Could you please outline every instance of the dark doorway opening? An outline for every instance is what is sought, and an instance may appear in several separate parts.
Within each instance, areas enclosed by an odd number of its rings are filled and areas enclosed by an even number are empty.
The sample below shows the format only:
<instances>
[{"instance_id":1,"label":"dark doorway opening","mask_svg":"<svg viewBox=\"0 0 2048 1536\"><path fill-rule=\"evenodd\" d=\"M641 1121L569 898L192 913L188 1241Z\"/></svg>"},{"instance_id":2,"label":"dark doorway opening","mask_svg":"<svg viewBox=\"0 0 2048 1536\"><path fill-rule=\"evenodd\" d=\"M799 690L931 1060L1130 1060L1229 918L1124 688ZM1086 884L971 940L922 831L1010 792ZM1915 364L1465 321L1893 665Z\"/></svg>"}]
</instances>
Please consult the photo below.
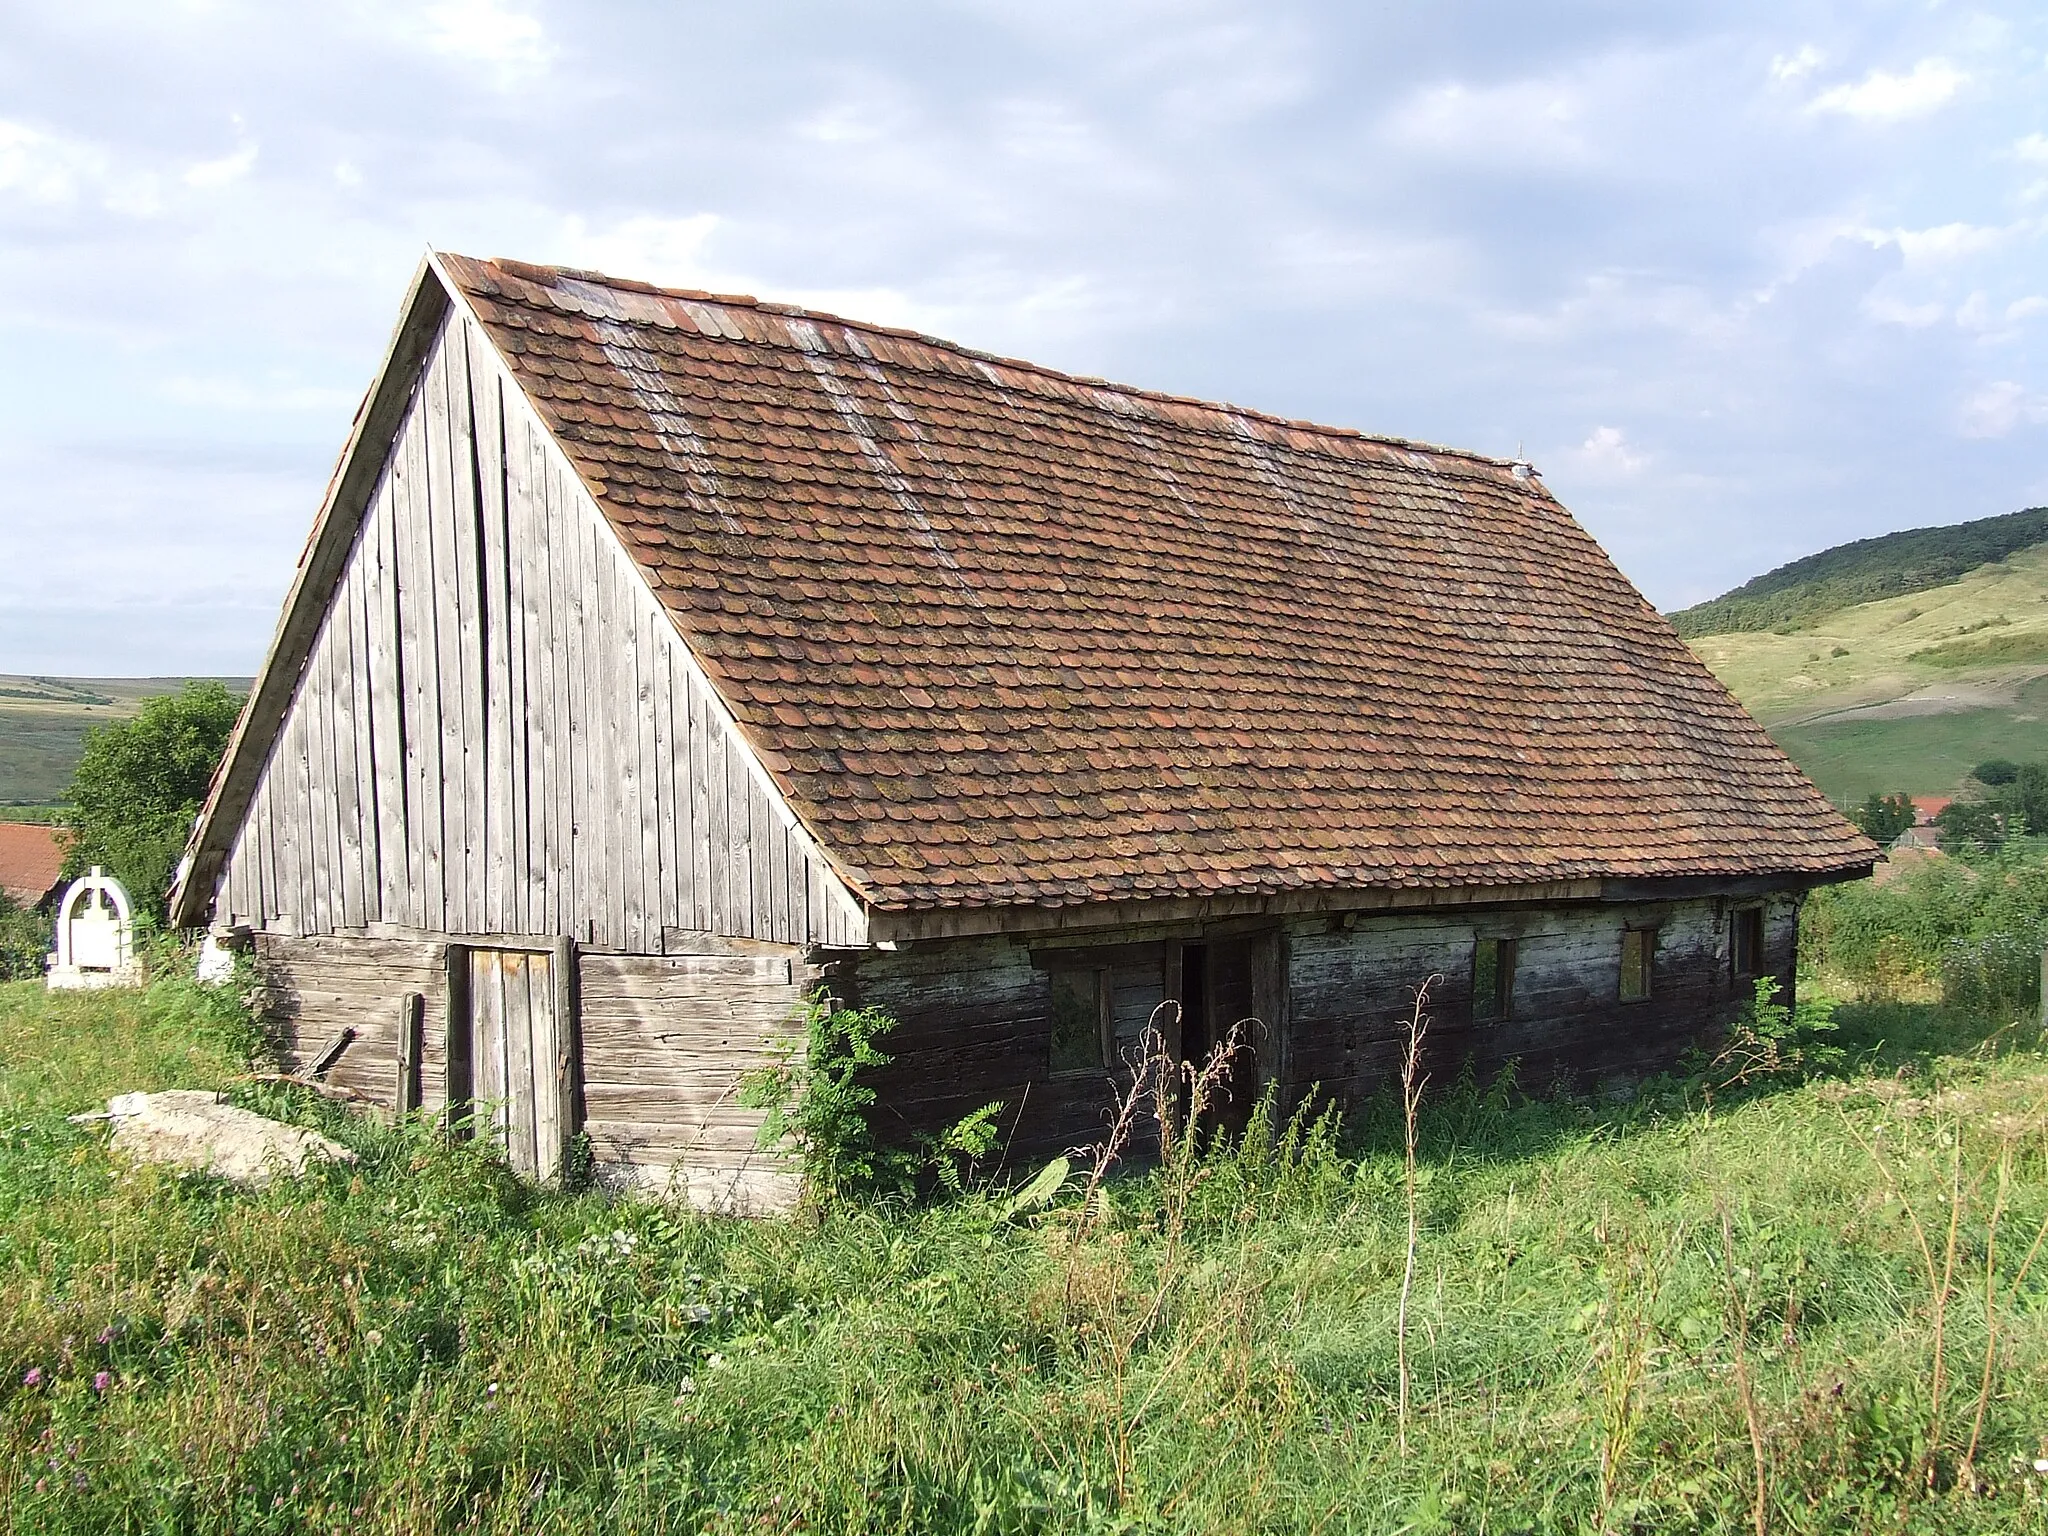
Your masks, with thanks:
<instances>
[{"instance_id":1,"label":"dark doorway opening","mask_svg":"<svg viewBox=\"0 0 2048 1536\"><path fill-rule=\"evenodd\" d=\"M1241 1138L1261 1089L1259 1042L1266 1026L1256 1015L1254 978L1260 938L1243 938L1182 945L1179 1001L1182 1008L1179 1057L1184 1071L1183 1096L1194 1074L1206 1068L1215 1050L1236 1036L1224 1070L1212 1078L1199 1119L1192 1130L1199 1137Z\"/></svg>"}]
</instances>

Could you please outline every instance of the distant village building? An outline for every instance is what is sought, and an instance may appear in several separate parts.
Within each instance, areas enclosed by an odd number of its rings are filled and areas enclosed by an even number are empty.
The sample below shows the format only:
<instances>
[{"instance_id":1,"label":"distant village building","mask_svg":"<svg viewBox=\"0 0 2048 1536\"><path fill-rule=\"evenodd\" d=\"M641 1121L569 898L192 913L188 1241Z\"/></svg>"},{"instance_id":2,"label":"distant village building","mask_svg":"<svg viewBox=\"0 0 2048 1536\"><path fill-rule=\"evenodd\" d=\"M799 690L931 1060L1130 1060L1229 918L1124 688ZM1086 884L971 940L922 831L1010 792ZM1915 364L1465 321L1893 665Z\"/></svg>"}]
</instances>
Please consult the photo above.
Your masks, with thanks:
<instances>
[{"instance_id":1,"label":"distant village building","mask_svg":"<svg viewBox=\"0 0 2048 1536\"><path fill-rule=\"evenodd\" d=\"M1910 799L1914 809L1917 826L1931 826L1942 811L1946 809L1951 802L1951 797L1915 796Z\"/></svg>"},{"instance_id":2,"label":"distant village building","mask_svg":"<svg viewBox=\"0 0 2048 1536\"><path fill-rule=\"evenodd\" d=\"M55 827L0 821L0 891L21 908L44 909L53 901L60 886L65 854L61 831Z\"/></svg>"},{"instance_id":3,"label":"distant village building","mask_svg":"<svg viewBox=\"0 0 2048 1536\"><path fill-rule=\"evenodd\" d=\"M1594 1084L1659 1068L1720 1026L1761 975L1792 985L1798 903L1813 885L1867 875L1877 856L1701 665L1526 466L1070 377L905 333L775 306L519 264L434 254L423 267L308 544L276 638L173 893L176 920L250 938L301 1055L341 1049L332 1076L384 1101L494 1104L517 1167L547 1175L580 1129L602 1168L721 1206L771 1205L790 1191L733 1092L816 990L895 1014L894 1064L877 1077L884 1134L908 1137L997 1098L1014 1159L1099 1137L1121 1060L1155 1018L1185 1059L1255 1019L1236 1090L1355 1100L1388 1087L1412 990L1433 977L1433 1071L1518 1069L1525 1085Z\"/></svg>"}]
</instances>

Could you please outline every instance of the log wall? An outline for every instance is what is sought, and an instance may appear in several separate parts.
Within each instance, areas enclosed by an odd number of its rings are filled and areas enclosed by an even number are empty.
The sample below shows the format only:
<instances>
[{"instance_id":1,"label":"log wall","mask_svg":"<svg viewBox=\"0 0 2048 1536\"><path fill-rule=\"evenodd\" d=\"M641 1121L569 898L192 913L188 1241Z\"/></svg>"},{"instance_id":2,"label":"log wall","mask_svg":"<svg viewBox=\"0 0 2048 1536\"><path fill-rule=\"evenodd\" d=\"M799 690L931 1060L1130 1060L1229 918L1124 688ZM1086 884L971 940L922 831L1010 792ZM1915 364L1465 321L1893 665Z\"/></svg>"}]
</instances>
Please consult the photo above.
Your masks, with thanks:
<instances>
[{"instance_id":1,"label":"log wall","mask_svg":"<svg viewBox=\"0 0 2048 1536\"><path fill-rule=\"evenodd\" d=\"M573 937L586 946L659 955L670 931L795 943L860 943L862 911L779 800L639 571L471 320L452 313L428 355L215 889L215 921L299 936L392 927L425 932Z\"/></svg>"},{"instance_id":2,"label":"log wall","mask_svg":"<svg viewBox=\"0 0 2048 1536\"><path fill-rule=\"evenodd\" d=\"M761 1112L741 1109L734 1100L740 1075L770 1060L774 1044L798 1031L805 992L816 977L793 947L782 952L649 958L584 952L577 957L575 1033L580 1064L577 1120L605 1184L682 1198L698 1208L750 1213L786 1209L797 1195L797 1179L784 1161L754 1148ZM261 934L255 954L264 982L264 1011L290 1070L302 1070L345 1028L357 1031L324 1079L387 1109L396 1100L399 1027L405 994L418 991L425 999L421 1085L425 1109L444 1107L448 1034L447 944L422 940Z\"/></svg>"},{"instance_id":3,"label":"log wall","mask_svg":"<svg viewBox=\"0 0 2048 1536\"><path fill-rule=\"evenodd\" d=\"M1271 952L1285 975L1281 996L1270 1006L1279 1028L1260 1060L1293 1102L1314 1086L1343 1105L1355 1103L1395 1083L1413 989L1432 976L1428 1068L1439 1084L1466 1070L1488 1080L1511 1064L1529 1091L1599 1091L1673 1066L1690 1046L1712 1038L1750 991L1751 981L1730 975L1730 914L1741 902L1708 899L1647 905L1581 905L1397 916L1295 917L1278 924ZM895 1060L876 1077L884 1133L900 1140L940 1128L982 1104L1000 1098L1011 1156L1028 1158L1099 1140L1108 1126L1118 1073L1054 1077L1049 1072L1051 987L1047 972L1023 937L975 937L867 953L836 967L833 990L896 1015L900 1027L885 1043ZM1118 1047L1129 1050L1155 1006L1176 994L1180 945L1244 936L1244 923L1220 931L1136 929L1101 934L1095 950L1113 970ZM1513 1009L1507 1020L1475 1023L1470 1014L1473 944L1483 936L1517 940ZM1641 1003L1619 1001L1621 932L1629 924L1657 926L1652 996ZM1796 949L1797 899L1781 895L1766 901L1765 964L1790 997Z\"/></svg>"}]
</instances>

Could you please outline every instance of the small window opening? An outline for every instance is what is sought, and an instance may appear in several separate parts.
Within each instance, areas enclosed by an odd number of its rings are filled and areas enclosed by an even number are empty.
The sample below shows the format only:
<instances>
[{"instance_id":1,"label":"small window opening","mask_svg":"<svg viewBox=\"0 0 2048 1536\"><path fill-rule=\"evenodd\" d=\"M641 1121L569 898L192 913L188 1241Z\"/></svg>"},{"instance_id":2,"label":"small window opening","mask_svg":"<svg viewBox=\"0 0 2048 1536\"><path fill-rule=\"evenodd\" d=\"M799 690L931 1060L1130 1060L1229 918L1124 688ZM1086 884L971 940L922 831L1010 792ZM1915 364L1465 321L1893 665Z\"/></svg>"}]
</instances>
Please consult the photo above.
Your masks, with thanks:
<instances>
[{"instance_id":1,"label":"small window opening","mask_svg":"<svg viewBox=\"0 0 2048 1536\"><path fill-rule=\"evenodd\" d=\"M1644 1001L1651 997L1656 930L1648 928L1628 928L1623 930L1619 997L1622 1002Z\"/></svg>"},{"instance_id":2,"label":"small window opening","mask_svg":"<svg viewBox=\"0 0 2048 1536\"><path fill-rule=\"evenodd\" d=\"M1737 977L1753 977L1760 973L1764 964L1764 929L1762 908L1737 909L1732 915L1731 960L1733 974Z\"/></svg>"},{"instance_id":3,"label":"small window opening","mask_svg":"<svg viewBox=\"0 0 2048 1536\"><path fill-rule=\"evenodd\" d=\"M1513 1008L1514 978L1517 944L1513 938L1480 938L1475 942L1473 970L1472 1009L1474 1021L1499 1021L1511 1017Z\"/></svg>"},{"instance_id":4,"label":"small window opening","mask_svg":"<svg viewBox=\"0 0 2048 1536\"><path fill-rule=\"evenodd\" d=\"M1054 1074L1100 1070L1108 1061L1109 1010L1110 992L1107 970L1061 970L1050 972L1052 994L1050 1068Z\"/></svg>"}]
</instances>

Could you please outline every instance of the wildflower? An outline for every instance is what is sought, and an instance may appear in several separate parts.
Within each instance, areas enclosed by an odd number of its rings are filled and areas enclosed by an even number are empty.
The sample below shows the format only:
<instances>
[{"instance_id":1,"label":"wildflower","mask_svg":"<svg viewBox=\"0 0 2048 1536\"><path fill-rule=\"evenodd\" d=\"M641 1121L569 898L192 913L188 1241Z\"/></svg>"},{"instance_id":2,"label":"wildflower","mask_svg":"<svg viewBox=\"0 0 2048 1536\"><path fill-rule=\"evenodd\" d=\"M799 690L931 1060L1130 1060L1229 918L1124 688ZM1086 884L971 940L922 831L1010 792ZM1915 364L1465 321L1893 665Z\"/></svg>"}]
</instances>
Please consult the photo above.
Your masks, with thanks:
<instances>
[{"instance_id":1,"label":"wildflower","mask_svg":"<svg viewBox=\"0 0 2048 1536\"><path fill-rule=\"evenodd\" d=\"M117 1332L115 1326L111 1324L97 1336L97 1344L103 1347L108 1345L115 1339Z\"/></svg>"},{"instance_id":2,"label":"wildflower","mask_svg":"<svg viewBox=\"0 0 2048 1536\"><path fill-rule=\"evenodd\" d=\"M93 1382L93 1391L97 1394L104 1394L111 1385L111 1377L109 1371L101 1370L94 1375Z\"/></svg>"},{"instance_id":3,"label":"wildflower","mask_svg":"<svg viewBox=\"0 0 2048 1536\"><path fill-rule=\"evenodd\" d=\"M2036 1459L2033 1464L2033 1468L2037 1473L2044 1474L2048 1474L2048 1457Z\"/></svg>"},{"instance_id":4,"label":"wildflower","mask_svg":"<svg viewBox=\"0 0 2048 1536\"><path fill-rule=\"evenodd\" d=\"M40 1366L32 1366L24 1375L22 1382L23 1386L30 1388L37 1388L43 1384L43 1373Z\"/></svg>"},{"instance_id":5,"label":"wildflower","mask_svg":"<svg viewBox=\"0 0 2048 1536\"><path fill-rule=\"evenodd\" d=\"M495 1379L488 1384L486 1391L486 1397L494 1399L499 1391L499 1384Z\"/></svg>"}]
</instances>

